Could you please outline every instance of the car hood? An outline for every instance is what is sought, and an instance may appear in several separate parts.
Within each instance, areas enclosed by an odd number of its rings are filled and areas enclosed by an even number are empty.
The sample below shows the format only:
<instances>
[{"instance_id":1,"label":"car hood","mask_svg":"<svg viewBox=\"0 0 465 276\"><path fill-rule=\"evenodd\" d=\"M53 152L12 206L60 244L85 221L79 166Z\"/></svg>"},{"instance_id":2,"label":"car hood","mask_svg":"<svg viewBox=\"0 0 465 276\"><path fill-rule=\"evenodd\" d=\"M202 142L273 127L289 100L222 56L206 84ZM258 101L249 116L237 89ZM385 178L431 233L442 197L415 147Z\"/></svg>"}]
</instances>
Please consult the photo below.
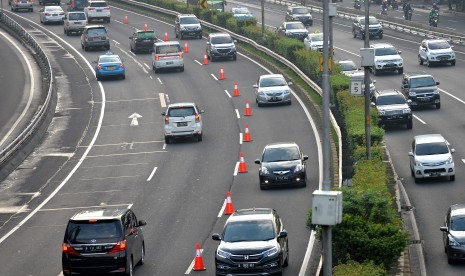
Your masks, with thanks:
<instances>
[{"instance_id":1,"label":"car hood","mask_svg":"<svg viewBox=\"0 0 465 276\"><path fill-rule=\"evenodd\" d=\"M309 13L305 14L295 14L294 13L293 18L310 18L313 16Z\"/></svg>"},{"instance_id":2,"label":"car hood","mask_svg":"<svg viewBox=\"0 0 465 276\"><path fill-rule=\"evenodd\" d=\"M406 104L396 104L392 105L387 105L377 106L378 110L387 111L395 110L399 110L410 109L408 105Z\"/></svg>"},{"instance_id":3,"label":"car hood","mask_svg":"<svg viewBox=\"0 0 465 276\"><path fill-rule=\"evenodd\" d=\"M393 60L397 60L402 59L397 53L396 55L391 55L377 56L374 58L378 61Z\"/></svg>"},{"instance_id":4,"label":"car hood","mask_svg":"<svg viewBox=\"0 0 465 276\"><path fill-rule=\"evenodd\" d=\"M200 28L200 24L198 23L194 23L196 24L182 24L182 27L190 29L196 28Z\"/></svg>"},{"instance_id":5,"label":"car hood","mask_svg":"<svg viewBox=\"0 0 465 276\"><path fill-rule=\"evenodd\" d=\"M226 43L224 44L212 44L212 47L219 48L230 48L234 47L234 43Z\"/></svg>"},{"instance_id":6,"label":"car hood","mask_svg":"<svg viewBox=\"0 0 465 276\"><path fill-rule=\"evenodd\" d=\"M452 49L448 48L450 49L441 49L433 50L429 50L430 52L430 54L435 55L449 54L453 54L454 53Z\"/></svg>"},{"instance_id":7,"label":"car hood","mask_svg":"<svg viewBox=\"0 0 465 276\"><path fill-rule=\"evenodd\" d=\"M435 163L441 163L447 161L451 156L450 152L445 154L427 155L421 156L417 156L416 155L415 160L422 163L430 163L428 164Z\"/></svg>"},{"instance_id":8,"label":"car hood","mask_svg":"<svg viewBox=\"0 0 465 276\"><path fill-rule=\"evenodd\" d=\"M286 30L286 33L297 34L309 33L308 32L308 30L306 29L295 29L291 30Z\"/></svg>"},{"instance_id":9,"label":"car hood","mask_svg":"<svg viewBox=\"0 0 465 276\"><path fill-rule=\"evenodd\" d=\"M464 243L465 245L465 231L452 231L452 230L449 232L450 234L454 239L456 241L463 245Z\"/></svg>"},{"instance_id":10,"label":"car hood","mask_svg":"<svg viewBox=\"0 0 465 276\"><path fill-rule=\"evenodd\" d=\"M433 92L438 90L437 87L433 87L429 86L431 87L423 87L413 88L409 88L409 92L410 91L417 93L433 93Z\"/></svg>"},{"instance_id":11,"label":"car hood","mask_svg":"<svg viewBox=\"0 0 465 276\"><path fill-rule=\"evenodd\" d=\"M263 161L262 166L267 168L269 171L286 170L290 170L294 169L297 165L301 164L301 161L299 160L292 160L292 161L272 162L264 162Z\"/></svg>"},{"instance_id":12,"label":"car hood","mask_svg":"<svg viewBox=\"0 0 465 276\"><path fill-rule=\"evenodd\" d=\"M289 90L291 89L287 86L275 86L273 87L267 87L261 88L257 91L260 92L261 92L265 94L273 94L277 92L291 91Z\"/></svg>"},{"instance_id":13,"label":"car hood","mask_svg":"<svg viewBox=\"0 0 465 276\"><path fill-rule=\"evenodd\" d=\"M218 249L225 251L234 255L250 255L259 254L266 250L270 249L277 246L277 241L274 239L267 241L255 241L233 242L226 242L222 241L218 247Z\"/></svg>"},{"instance_id":14,"label":"car hood","mask_svg":"<svg viewBox=\"0 0 465 276\"><path fill-rule=\"evenodd\" d=\"M309 43L311 46L312 47L323 47L323 41L315 41L317 42L313 42Z\"/></svg>"}]
</instances>

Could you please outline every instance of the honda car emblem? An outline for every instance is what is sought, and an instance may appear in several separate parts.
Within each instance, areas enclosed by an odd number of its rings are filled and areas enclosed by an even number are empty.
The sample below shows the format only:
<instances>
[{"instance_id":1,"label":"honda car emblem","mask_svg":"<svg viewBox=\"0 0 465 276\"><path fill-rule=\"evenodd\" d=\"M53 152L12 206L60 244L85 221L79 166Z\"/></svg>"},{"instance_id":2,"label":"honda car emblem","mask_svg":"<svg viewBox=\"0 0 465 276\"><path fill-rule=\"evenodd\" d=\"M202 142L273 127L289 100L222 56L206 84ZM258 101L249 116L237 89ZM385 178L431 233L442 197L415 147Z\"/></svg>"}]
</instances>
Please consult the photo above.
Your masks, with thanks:
<instances>
[{"instance_id":1,"label":"honda car emblem","mask_svg":"<svg viewBox=\"0 0 465 276\"><path fill-rule=\"evenodd\" d=\"M92 244L93 243L96 243L96 239L91 239Z\"/></svg>"},{"instance_id":2,"label":"honda car emblem","mask_svg":"<svg viewBox=\"0 0 465 276\"><path fill-rule=\"evenodd\" d=\"M249 259L249 255L244 255L244 260L248 260Z\"/></svg>"}]
</instances>

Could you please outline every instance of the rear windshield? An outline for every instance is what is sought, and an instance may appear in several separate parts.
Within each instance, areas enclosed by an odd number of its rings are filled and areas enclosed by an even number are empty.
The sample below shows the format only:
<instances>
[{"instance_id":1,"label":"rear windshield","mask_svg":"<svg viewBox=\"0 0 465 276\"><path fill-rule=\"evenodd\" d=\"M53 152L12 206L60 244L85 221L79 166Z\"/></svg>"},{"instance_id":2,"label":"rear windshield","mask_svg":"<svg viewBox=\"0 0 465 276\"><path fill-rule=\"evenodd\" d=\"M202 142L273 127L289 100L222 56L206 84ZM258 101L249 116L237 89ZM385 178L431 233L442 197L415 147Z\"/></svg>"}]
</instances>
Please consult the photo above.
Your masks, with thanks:
<instances>
[{"instance_id":1,"label":"rear windshield","mask_svg":"<svg viewBox=\"0 0 465 276\"><path fill-rule=\"evenodd\" d=\"M293 11L294 14L307 14L308 12L307 8L294 8Z\"/></svg>"},{"instance_id":2,"label":"rear windshield","mask_svg":"<svg viewBox=\"0 0 465 276\"><path fill-rule=\"evenodd\" d=\"M157 46L156 49L156 53L159 54L168 54L177 53L181 52L181 49L179 44L175 44L173 45L165 45Z\"/></svg>"},{"instance_id":3,"label":"rear windshield","mask_svg":"<svg viewBox=\"0 0 465 276\"><path fill-rule=\"evenodd\" d=\"M90 6L93 7L107 7L107 3L105 2L93 2L95 3L91 3Z\"/></svg>"},{"instance_id":4,"label":"rear windshield","mask_svg":"<svg viewBox=\"0 0 465 276\"><path fill-rule=\"evenodd\" d=\"M57 6L57 7L50 6L46 6L45 9L45 11L50 12L63 12L63 9L62 8Z\"/></svg>"},{"instance_id":5,"label":"rear windshield","mask_svg":"<svg viewBox=\"0 0 465 276\"><path fill-rule=\"evenodd\" d=\"M104 35L106 34L106 30L103 28L90 28L92 29L88 29L87 34L90 35Z\"/></svg>"},{"instance_id":6,"label":"rear windshield","mask_svg":"<svg viewBox=\"0 0 465 276\"><path fill-rule=\"evenodd\" d=\"M88 1L86 0L73 0L75 6L86 6L88 5Z\"/></svg>"},{"instance_id":7,"label":"rear windshield","mask_svg":"<svg viewBox=\"0 0 465 276\"><path fill-rule=\"evenodd\" d=\"M148 31L146 32L138 32L136 35L137 38L149 39L150 38L155 38L155 33L152 31Z\"/></svg>"},{"instance_id":8,"label":"rear windshield","mask_svg":"<svg viewBox=\"0 0 465 276\"><path fill-rule=\"evenodd\" d=\"M287 147L285 148L272 148L266 149L263 155L263 162L276 162L283 161L298 160L300 159L300 155L297 147Z\"/></svg>"},{"instance_id":9,"label":"rear windshield","mask_svg":"<svg viewBox=\"0 0 465 276\"><path fill-rule=\"evenodd\" d=\"M86 17L84 13L71 13L69 14L68 15L68 19L71 20L86 20Z\"/></svg>"},{"instance_id":10,"label":"rear windshield","mask_svg":"<svg viewBox=\"0 0 465 276\"><path fill-rule=\"evenodd\" d=\"M104 56L99 58L99 63L120 63L121 61L121 59L119 57L115 56Z\"/></svg>"},{"instance_id":11,"label":"rear windshield","mask_svg":"<svg viewBox=\"0 0 465 276\"><path fill-rule=\"evenodd\" d=\"M116 220L105 220L103 221L92 222L84 221L73 221L69 222L66 232L66 238L70 243L75 244L100 243L113 243L117 242L121 239L122 235L122 231L120 222Z\"/></svg>"},{"instance_id":12,"label":"rear windshield","mask_svg":"<svg viewBox=\"0 0 465 276\"><path fill-rule=\"evenodd\" d=\"M195 108L191 106L187 106L189 107L173 107L169 109L168 116L171 117L184 117L191 116L195 115Z\"/></svg>"}]
</instances>

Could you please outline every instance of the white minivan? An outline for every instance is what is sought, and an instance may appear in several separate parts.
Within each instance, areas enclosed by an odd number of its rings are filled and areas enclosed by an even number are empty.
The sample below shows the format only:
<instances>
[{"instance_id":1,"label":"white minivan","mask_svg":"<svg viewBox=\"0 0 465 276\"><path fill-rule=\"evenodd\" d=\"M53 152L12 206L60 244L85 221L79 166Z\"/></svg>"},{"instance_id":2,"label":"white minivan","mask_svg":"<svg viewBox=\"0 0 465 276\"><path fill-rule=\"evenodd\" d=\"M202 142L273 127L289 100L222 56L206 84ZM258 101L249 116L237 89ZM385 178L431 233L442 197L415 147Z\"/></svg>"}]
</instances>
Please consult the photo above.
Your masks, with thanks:
<instances>
[{"instance_id":1,"label":"white minivan","mask_svg":"<svg viewBox=\"0 0 465 276\"><path fill-rule=\"evenodd\" d=\"M180 45L178 41L167 41L163 42L158 42L154 43L152 54L152 67L156 74L161 70L164 69L178 68L182 73L184 71L184 67L183 52Z\"/></svg>"}]
</instances>

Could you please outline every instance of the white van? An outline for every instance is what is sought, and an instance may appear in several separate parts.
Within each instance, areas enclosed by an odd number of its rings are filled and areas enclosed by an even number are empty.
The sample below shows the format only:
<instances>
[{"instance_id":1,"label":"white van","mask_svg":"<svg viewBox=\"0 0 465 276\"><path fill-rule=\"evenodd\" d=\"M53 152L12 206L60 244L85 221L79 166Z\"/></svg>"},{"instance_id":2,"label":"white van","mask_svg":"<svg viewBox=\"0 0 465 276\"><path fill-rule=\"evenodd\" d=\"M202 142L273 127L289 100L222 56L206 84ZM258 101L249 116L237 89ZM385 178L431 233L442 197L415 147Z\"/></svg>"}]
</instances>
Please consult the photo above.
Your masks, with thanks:
<instances>
[{"instance_id":1,"label":"white van","mask_svg":"<svg viewBox=\"0 0 465 276\"><path fill-rule=\"evenodd\" d=\"M162 69L178 68L182 72L184 71L184 67L183 52L180 45L178 41L168 41L164 42L158 42L154 43L152 55L152 67L156 74Z\"/></svg>"}]
</instances>

